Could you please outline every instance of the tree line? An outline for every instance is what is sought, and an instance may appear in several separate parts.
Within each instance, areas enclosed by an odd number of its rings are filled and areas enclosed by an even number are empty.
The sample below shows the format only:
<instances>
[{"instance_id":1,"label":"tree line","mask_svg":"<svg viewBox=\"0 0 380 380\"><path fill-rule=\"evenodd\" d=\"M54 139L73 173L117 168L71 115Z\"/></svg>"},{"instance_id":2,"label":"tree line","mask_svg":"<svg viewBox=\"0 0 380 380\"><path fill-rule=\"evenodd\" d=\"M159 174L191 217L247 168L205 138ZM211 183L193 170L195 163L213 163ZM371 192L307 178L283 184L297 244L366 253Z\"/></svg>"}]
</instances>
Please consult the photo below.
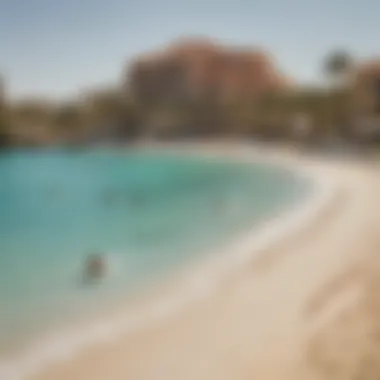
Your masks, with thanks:
<instances>
[{"instance_id":1,"label":"tree line","mask_svg":"<svg viewBox=\"0 0 380 380\"><path fill-rule=\"evenodd\" d=\"M70 143L80 143L93 139L115 138L127 141L137 138L155 137L160 138L178 138L186 136L238 135L268 138L291 138L294 116L300 113L306 114L314 127L310 137L315 139L336 132L349 123L351 116L349 77L354 65L353 60L349 54L343 51L335 51L328 55L322 67L329 83L329 88L297 88L290 91L279 91L265 94L259 99L241 98L222 103L216 102L211 98L205 98L189 101L183 100L157 105L145 104L135 99L128 89L112 88L94 91L76 100L60 104L34 99L28 101L8 102L5 94L0 101L0 145L31 145Z\"/></svg>"}]
</instances>

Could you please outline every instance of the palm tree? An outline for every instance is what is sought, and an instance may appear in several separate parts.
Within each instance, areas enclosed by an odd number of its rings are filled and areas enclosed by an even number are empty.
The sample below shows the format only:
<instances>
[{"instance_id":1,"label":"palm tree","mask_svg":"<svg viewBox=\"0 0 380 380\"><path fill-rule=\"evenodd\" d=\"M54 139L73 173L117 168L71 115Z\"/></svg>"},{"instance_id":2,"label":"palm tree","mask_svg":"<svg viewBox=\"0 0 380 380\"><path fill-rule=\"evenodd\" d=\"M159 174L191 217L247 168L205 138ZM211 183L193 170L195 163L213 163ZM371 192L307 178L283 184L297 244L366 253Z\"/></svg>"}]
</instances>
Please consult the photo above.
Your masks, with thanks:
<instances>
[{"instance_id":1,"label":"palm tree","mask_svg":"<svg viewBox=\"0 0 380 380\"><path fill-rule=\"evenodd\" d=\"M340 121L337 120L337 114L342 114L348 117L349 109L348 105L350 96L350 83L349 83L354 65L354 61L351 55L347 51L341 50L336 50L329 53L326 57L323 66L323 70L330 84L326 98L327 103L326 106L327 119L329 120L328 130L331 130L332 125Z\"/></svg>"},{"instance_id":2,"label":"palm tree","mask_svg":"<svg viewBox=\"0 0 380 380\"><path fill-rule=\"evenodd\" d=\"M349 79L349 75L354 64L353 58L348 52L341 50L336 50L327 55L323 66L323 70L326 75L335 86L341 84L347 84L347 80Z\"/></svg>"}]
</instances>

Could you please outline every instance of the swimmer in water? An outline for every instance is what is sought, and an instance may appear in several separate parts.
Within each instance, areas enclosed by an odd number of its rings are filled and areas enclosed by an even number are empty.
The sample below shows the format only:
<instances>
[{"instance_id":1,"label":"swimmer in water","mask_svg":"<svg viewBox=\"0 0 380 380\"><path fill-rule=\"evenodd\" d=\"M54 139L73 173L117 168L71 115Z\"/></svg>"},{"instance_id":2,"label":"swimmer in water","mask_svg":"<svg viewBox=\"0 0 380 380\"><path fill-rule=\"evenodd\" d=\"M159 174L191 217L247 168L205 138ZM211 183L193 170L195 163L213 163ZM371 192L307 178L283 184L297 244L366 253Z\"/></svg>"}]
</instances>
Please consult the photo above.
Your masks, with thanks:
<instances>
[{"instance_id":1,"label":"swimmer in water","mask_svg":"<svg viewBox=\"0 0 380 380\"><path fill-rule=\"evenodd\" d=\"M84 269L85 271L85 277L91 279L98 279L104 277L106 270L106 263L104 259L101 255L96 253L97 254L91 254L88 258Z\"/></svg>"}]
</instances>

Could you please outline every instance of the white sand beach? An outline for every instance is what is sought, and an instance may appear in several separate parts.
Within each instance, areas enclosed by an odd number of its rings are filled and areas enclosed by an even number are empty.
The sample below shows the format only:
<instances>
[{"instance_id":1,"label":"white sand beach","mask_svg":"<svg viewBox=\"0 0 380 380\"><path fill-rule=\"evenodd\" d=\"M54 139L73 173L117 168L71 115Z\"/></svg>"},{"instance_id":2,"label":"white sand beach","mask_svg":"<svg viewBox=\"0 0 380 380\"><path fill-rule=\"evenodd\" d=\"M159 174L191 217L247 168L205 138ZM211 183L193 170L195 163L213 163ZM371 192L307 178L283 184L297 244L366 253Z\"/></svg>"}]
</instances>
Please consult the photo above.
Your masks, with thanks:
<instances>
[{"instance_id":1,"label":"white sand beach","mask_svg":"<svg viewBox=\"0 0 380 380\"><path fill-rule=\"evenodd\" d=\"M337 378L348 379L351 374L369 369L363 362L380 343L366 330L379 328L372 317L380 312L380 303L373 294L380 285L373 275L380 266L376 256L380 242L380 170L373 165L328 159L312 158L294 151L258 152L248 147L197 147L199 152L229 156L236 159L248 159L257 155L307 171L317 178L328 180L333 187L331 195L308 220L302 220L297 227L261 250L253 252L242 265L231 266L228 276L210 291L201 297L192 299L187 306L165 314L154 323L120 334L117 339L88 348L73 358L53 365L35 376L35 380L193 380L300 379ZM171 282L171 286L180 292L180 285ZM372 359L370 367L374 375L376 369ZM238 252L230 252L231 258Z\"/></svg>"}]
</instances>

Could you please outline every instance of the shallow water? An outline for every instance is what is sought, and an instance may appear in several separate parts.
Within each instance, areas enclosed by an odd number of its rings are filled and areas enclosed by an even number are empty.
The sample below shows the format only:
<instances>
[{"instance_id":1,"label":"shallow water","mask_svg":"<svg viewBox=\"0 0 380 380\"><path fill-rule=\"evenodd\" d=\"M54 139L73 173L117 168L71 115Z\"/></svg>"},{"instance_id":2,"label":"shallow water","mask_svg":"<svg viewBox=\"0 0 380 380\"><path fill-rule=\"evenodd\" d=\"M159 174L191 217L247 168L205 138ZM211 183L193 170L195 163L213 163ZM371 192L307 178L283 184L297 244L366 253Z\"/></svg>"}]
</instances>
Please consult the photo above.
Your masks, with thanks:
<instances>
[{"instance_id":1,"label":"shallow water","mask_svg":"<svg viewBox=\"0 0 380 380\"><path fill-rule=\"evenodd\" d=\"M311 185L283 169L262 165L230 163L210 159L148 153L129 153L107 150L86 150L77 152L57 151L24 152L17 151L0 154L0 352L12 351L28 345L37 337L66 325L79 316L87 318L103 308L120 302L128 293L171 270L224 245L235 237L295 203L308 192ZM83 281L82 273L84 260L90 252L101 252L106 256L109 272L104 280L96 284L89 284Z\"/></svg>"}]
</instances>

